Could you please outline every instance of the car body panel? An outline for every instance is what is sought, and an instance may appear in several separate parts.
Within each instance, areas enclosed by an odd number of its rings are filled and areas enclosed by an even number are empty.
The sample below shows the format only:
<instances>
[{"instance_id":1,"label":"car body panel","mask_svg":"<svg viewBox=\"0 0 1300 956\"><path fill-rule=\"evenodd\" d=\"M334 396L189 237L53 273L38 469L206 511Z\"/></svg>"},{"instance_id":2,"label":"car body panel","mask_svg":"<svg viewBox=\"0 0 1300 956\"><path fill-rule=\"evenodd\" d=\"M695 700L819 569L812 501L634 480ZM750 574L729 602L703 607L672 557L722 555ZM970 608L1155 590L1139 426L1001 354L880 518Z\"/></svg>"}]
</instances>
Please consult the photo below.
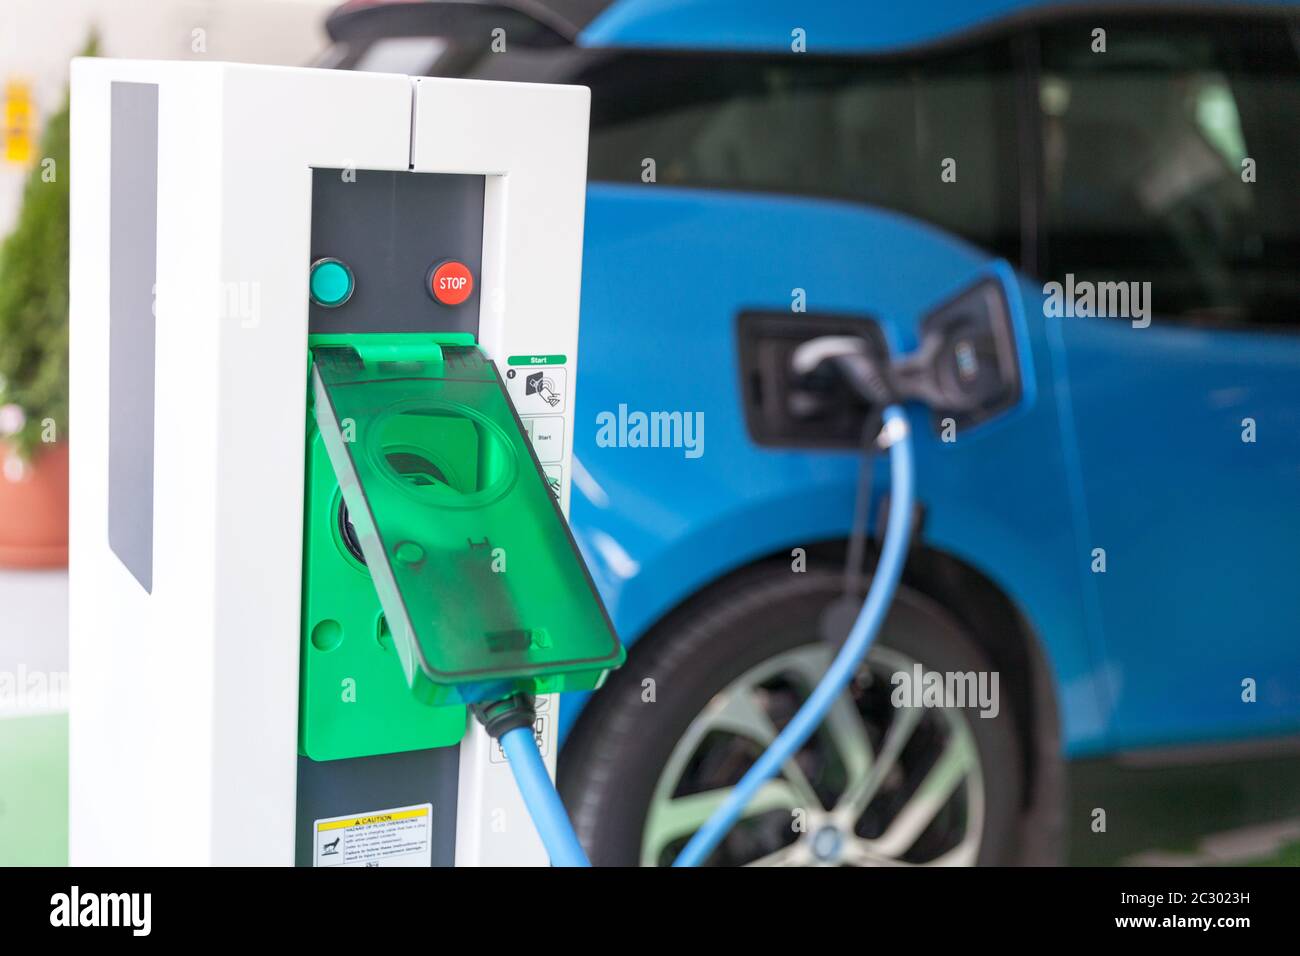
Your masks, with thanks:
<instances>
[{"instance_id":1,"label":"car body panel","mask_svg":"<svg viewBox=\"0 0 1300 956\"><path fill-rule=\"evenodd\" d=\"M856 315L879 320L894 351L912 349L918 318L990 270L1003 281L1029 347L1021 360L1026 383L1021 407L1003 418L959 434L956 443L941 443L924 409L913 407L919 496L926 507L925 542L983 568L1038 627L1065 703L1062 727L1067 752L1087 753L1104 746L1108 721L1096 687L1097 664L1086 632L1076 569L1080 562L1051 376L1053 364L1040 322L1026 321L1014 273L960 240L907 217L846 203L771 196L595 184L589 186L572 524L621 636L630 645L666 612L722 575L762 557L845 536L850 520L859 457L851 452L761 448L747 434L741 405L735 316L748 309L789 310L793 288L807 290L809 312ZM688 459L684 450L599 447L596 416L622 403L631 410L701 412L705 422L703 456ZM580 708L567 698L561 726L570 727ZM888 482L884 460L876 462L878 488Z\"/></svg>"},{"instance_id":2,"label":"car body panel","mask_svg":"<svg viewBox=\"0 0 1300 956\"><path fill-rule=\"evenodd\" d=\"M1161 323L1158 315L1147 328L1134 328L1124 319L1079 317L1047 319L1064 360L1059 382L1070 391L1075 414L1072 441L1078 449L1087 555L1095 547L1106 548L1106 573L1087 575L1103 644L1108 697L1114 702L1118 748L1150 747L1300 731L1300 693L1293 623L1300 618L1296 533L1300 526L1300 338L1290 334L1234 332ZM1255 441L1243 441L1247 418L1254 422ZM1254 681L1255 700L1246 701L1246 680Z\"/></svg>"},{"instance_id":3,"label":"car body panel","mask_svg":"<svg viewBox=\"0 0 1300 956\"><path fill-rule=\"evenodd\" d=\"M945 0L908 4L873 4L848 0L800 5L796 10L782 0L617 0L579 33L578 44L590 47L625 47L743 51L792 52L792 30L804 29L808 51L820 53L889 53L944 41L1019 16L1095 10L1142 11L1160 9L1162 5L1144 0L1085 2L1078 0ZM1295 0L1261 4L1245 0L1222 0L1214 4L1178 4L1178 8L1228 9L1294 5Z\"/></svg>"}]
</instances>

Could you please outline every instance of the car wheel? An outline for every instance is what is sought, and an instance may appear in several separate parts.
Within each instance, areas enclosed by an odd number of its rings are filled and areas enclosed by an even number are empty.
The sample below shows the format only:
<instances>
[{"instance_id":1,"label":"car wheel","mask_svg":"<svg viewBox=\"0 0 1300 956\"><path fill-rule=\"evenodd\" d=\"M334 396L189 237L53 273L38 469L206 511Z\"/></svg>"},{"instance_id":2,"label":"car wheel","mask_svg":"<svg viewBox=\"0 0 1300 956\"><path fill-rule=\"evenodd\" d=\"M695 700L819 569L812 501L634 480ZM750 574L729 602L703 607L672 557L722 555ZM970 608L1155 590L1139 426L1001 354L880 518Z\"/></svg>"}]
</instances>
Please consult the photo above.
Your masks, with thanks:
<instances>
[{"instance_id":1,"label":"car wheel","mask_svg":"<svg viewBox=\"0 0 1300 956\"><path fill-rule=\"evenodd\" d=\"M560 787L580 838L596 865L668 865L794 713L828 667L836 648L819 637L823 613L841 596L842 573L825 567L795 574L784 564L763 564L740 574L676 611L633 648L626 664L590 702L560 757ZM857 676L820 729L785 768L756 795L741 820L709 858L708 865L946 865L1006 863L1012 860L1022 785L1020 748L1009 701L1003 700L994 717L982 717L973 701L967 708L894 706L892 676L920 664L924 671L988 673L991 665L979 648L943 610L917 593L901 587L879 638Z\"/></svg>"}]
</instances>

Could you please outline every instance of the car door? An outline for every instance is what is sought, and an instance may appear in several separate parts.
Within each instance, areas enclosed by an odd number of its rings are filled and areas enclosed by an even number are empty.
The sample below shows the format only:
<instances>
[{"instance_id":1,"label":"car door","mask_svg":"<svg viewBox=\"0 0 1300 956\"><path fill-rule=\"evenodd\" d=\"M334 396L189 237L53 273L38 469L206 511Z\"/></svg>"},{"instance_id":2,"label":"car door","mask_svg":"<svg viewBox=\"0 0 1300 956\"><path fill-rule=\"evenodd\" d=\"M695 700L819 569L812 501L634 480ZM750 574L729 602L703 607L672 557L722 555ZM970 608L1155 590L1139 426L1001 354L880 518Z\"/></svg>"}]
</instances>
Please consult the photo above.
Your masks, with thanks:
<instances>
[{"instance_id":1,"label":"car door","mask_svg":"<svg viewBox=\"0 0 1300 956\"><path fill-rule=\"evenodd\" d=\"M1104 646L1104 672L1118 745L1128 747L1225 740L1300 729L1300 587L1296 587L1300 507L1300 169L1300 84L1294 19L1183 15L1173 18L1090 17L1061 21L1039 31L1038 99L1041 154L1041 247L1044 319L1069 380L1065 392L1080 465L1074 504L1087 549L1077 557Z\"/></svg>"}]
</instances>

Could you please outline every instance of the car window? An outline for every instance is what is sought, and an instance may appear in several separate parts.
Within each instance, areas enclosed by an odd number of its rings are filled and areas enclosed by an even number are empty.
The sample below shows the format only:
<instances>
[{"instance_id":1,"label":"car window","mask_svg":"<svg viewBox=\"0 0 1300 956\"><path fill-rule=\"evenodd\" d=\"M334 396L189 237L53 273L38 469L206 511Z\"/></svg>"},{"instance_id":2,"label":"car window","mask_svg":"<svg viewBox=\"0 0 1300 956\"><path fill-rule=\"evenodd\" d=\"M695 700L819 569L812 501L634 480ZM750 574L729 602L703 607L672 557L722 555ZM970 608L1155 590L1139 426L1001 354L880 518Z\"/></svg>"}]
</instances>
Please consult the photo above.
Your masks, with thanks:
<instances>
[{"instance_id":1,"label":"car window","mask_svg":"<svg viewBox=\"0 0 1300 956\"><path fill-rule=\"evenodd\" d=\"M1173 20L1120 20L1105 24L1105 52L1094 51L1096 18L1059 24L1042 32L1039 98L1042 128L1044 272L1055 280L1149 281L1154 313L1227 325L1295 324L1300 314L1300 162L1300 83L1294 35L1288 22L1254 18L1247 20L1186 16Z\"/></svg>"},{"instance_id":2,"label":"car window","mask_svg":"<svg viewBox=\"0 0 1300 956\"><path fill-rule=\"evenodd\" d=\"M921 217L1013 259L1018 259L1017 175L1012 77L1006 45L997 43L953 53L874 61L794 55L768 56L628 53L596 63L572 79L593 89L589 176L595 180L641 182L645 160L653 159L658 184L832 197L868 203ZM943 179L947 159L951 181Z\"/></svg>"}]
</instances>

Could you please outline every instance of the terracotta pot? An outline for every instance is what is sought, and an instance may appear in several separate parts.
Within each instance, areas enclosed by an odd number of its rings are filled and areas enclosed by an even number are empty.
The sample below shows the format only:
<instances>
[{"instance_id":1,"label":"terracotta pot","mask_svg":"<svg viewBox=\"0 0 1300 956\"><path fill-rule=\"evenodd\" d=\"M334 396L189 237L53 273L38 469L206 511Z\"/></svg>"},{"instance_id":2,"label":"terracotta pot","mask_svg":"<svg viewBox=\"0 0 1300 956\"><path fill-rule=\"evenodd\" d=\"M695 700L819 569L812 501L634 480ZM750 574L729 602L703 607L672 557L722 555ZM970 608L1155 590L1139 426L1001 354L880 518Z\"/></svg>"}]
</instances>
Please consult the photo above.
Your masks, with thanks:
<instances>
[{"instance_id":1,"label":"terracotta pot","mask_svg":"<svg viewBox=\"0 0 1300 956\"><path fill-rule=\"evenodd\" d=\"M17 467L11 460L11 450L0 441L0 566L25 569L66 567L68 548L68 514L69 460L67 444L61 443L39 450L31 460Z\"/></svg>"}]
</instances>

